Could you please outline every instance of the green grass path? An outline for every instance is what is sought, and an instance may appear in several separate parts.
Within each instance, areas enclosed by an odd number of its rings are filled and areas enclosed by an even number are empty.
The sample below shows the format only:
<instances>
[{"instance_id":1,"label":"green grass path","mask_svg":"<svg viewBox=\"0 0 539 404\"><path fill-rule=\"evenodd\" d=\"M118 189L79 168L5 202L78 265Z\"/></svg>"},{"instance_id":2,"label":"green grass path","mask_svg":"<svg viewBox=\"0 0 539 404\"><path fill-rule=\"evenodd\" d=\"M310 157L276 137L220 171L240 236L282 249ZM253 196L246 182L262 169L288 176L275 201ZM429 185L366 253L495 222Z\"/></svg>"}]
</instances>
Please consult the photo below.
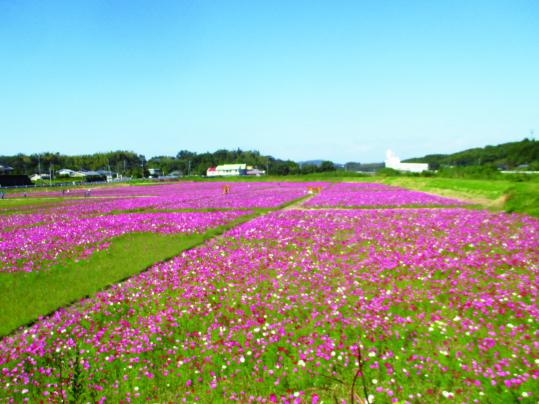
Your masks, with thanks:
<instances>
[{"instance_id":1,"label":"green grass path","mask_svg":"<svg viewBox=\"0 0 539 404\"><path fill-rule=\"evenodd\" d=\"M243 216L225 225L210 229L204 233L167 235L150 233L134 233L114 238L109 248L95 253L86 259L61 265L57 265L48 270L25 273L0 273L0 336L6 336L21 326L30 324L42 316L48 315L60 308L74 303L85 297L91 296L109 286L122 281L149 268L156 263L169 259L214 237L237 225L268 211L261 209L255 213Z\"/></svg>"}]
</instances>

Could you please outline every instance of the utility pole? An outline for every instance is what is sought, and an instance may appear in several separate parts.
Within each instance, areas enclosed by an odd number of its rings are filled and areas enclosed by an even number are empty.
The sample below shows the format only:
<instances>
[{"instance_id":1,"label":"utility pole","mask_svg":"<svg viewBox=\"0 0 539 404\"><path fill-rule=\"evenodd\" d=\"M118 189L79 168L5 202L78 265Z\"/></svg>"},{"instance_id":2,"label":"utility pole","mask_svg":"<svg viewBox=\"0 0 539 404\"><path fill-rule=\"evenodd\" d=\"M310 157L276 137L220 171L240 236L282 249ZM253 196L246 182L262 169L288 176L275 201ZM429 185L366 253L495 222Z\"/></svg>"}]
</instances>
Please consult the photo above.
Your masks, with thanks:
<instances>
[{"instance_id":1,"label":"utility pole","mask_svg":"<svg viewBox=\"0 0 539 404\"><path fill-rule=\"evenodd\" d=\"M188 176L191 176L191 160L188 160Z\"/></svg>"},{"instance_id":2,"label":"utility pole","mask_svg":"<svg viewBox=\"0 0 539 404\"><path fill-rule=\"evenodd\" d=\"M41 169L40 158L40 154L38 154L38 174L41 174Z\"/></svg>"}]
</instances>

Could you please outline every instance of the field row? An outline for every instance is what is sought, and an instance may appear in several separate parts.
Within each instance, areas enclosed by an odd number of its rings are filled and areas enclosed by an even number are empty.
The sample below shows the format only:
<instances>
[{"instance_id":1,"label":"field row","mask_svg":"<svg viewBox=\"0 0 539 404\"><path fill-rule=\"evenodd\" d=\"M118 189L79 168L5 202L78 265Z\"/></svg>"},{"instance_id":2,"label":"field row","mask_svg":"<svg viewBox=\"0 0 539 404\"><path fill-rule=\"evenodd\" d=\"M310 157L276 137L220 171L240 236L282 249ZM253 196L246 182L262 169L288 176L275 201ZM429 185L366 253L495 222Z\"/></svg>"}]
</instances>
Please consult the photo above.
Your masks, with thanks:
<instances>
[{"instance_id":1,"label":"field row","mask_svg":"<svg viewBox=\"0 0 539 404\"><path fill-rule=\"evenodd\" d=\"M538 302L539 222L531 218L457 208L439 209L341 210L293 210L273 212L236 227L220 238L184 253L71 308L63 310L0 342L0 399L8 401L130 401L144 399L152 401L204 401L315 402L365 397L371 402L438 402L451 397L463 402L534 400L539 397L539 315Z\"/></svg>"},{"instance_id":2,"label":"field row","mask_svg":"<svg viewBox=\"0 0 539 404\"><path fill-rule=\"evenodd\" d=\"M6 216L4 222L8 224L0 232L0 272L33 271L45 269L55 264L81 259L90 255L95 251L105 249L110 245L110 240L123 234L148 232L165 234L178 233L190 234L203 232L209 228L223 225L252 211L223 211L221 212L179 212L131 213L86 217L69 214L48 215L38 214L14 215Z\"/></svg>"},{"instance_id":3,"label":"field row","mask_svg":"<svg viewBox=\"0 0 539 404\"><path fill-rule=\"evenodd\" d=\"M461 202L440 197L378 184L278 183L184 183L180 184L130 187L105 187L83 191L90 196L80 199L72 196L80 196L83 190L73 190L62 203L49 206L28 206L18 213L0 214L0 272L36 271L48 268L54 265L84 258L96 251L106 249L113 238L129 233L149 232L190 234L221 225L243 214L253 213L248 209L261 208L272 209L310 195L315 196L303 204L304 207L320 208L328 206L345 207L378 205L383 206L459 206ZM228 212L172 212L176 210L189 210L193 209L236 210ZM33 199L47 198L52 192L37 192L32 194Z\"/></svg>"}]
</instances>

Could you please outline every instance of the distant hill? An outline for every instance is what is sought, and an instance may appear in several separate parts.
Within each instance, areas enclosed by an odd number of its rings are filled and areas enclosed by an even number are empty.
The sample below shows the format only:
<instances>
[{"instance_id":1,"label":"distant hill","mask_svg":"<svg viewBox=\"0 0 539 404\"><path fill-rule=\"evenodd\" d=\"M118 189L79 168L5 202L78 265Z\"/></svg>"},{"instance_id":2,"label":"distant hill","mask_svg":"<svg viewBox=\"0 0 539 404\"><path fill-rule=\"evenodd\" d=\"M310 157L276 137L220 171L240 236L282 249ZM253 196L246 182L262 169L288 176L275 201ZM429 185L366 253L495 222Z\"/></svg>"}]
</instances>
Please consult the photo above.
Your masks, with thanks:
<instances>
[{"instance_id":1,"label":"distant hill","mask_svg":"<svg viewBox=\"0 0 539 404\"><path fill-rule=\"evenodd\" d=\"M328 160L316 159L315 160L311 160L298 162L296 163L301 167L306 166L310 166L321 167L324 162L328 162ZM344 168L344 164L338 163L334 163L332 162L335 168Z\"/></svg>"},{"instance_id":2,"label":"distant hill","mask_svg":"<svg viewBox=\"0 0 539 404\"><path fill-rule=\"evenodd\" d=\"M526 139L522 140L523 141L506 143L493 146L489 145L482 148L474 148L451 154L432 154L421 157L404 160L405 162L429 163L430 169L436 169L447 166L457 166L461 167L470 166L482 166L489 165L504 169L526 168L532 170L539 170L539 141Z\"/></svg>"}]
</instances>

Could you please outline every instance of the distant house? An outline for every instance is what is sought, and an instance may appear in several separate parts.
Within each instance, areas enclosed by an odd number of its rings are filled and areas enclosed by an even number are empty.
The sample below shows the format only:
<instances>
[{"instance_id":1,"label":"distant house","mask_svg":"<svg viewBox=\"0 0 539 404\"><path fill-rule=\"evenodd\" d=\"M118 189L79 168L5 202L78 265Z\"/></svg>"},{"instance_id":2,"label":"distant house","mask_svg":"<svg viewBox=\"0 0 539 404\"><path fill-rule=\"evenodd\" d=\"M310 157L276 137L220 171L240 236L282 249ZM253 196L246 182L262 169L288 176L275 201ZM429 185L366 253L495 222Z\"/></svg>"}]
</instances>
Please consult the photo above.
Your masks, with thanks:
<instances>
[{"instance_id":1,"label":"distant house","mask_svg":"<svg viewBox=\"0 0 539 404\"><path fill-rule=\"evenodd\" d=\"M10 174L13 170L13 168L8 166L0 165L0 174Z\"/></svg>"},{"instance_id":2,"label":"distant house","mask_svg":"<svg viewBox=\"0 0 539 404\"><path fill-rule=\"evenodd\" d=\"M112 182L115 173L109 170L97 170L96 172L101 176L105 178L107 182Z\"/></svg>"},{"instance_id":3,"label":"distant house","mask_svg":"<svg viewBox=\"0 0 539 404\"><path fill-rule=\"evenodd\" d=\"M234 176L247 175L247 168L246 164L223 164L225 165L220 165L213 167L208 168L207 173L207 177L226 176Z\"/></svg>"},{"instance_id":4,"label":"distant house","mask_svg":"<svg viewBox=\"0 0 539 404\"><path fill-rule=\"evenodd\" d=\"M81 177L96 176L101 175L98 171L84 170L79 170L81 171L76 171L73 173L73 177Z\"/></svg>"},{"instance_id":5,"label":"distant house","mask_svg":"<svg viewBox=\"0 0 539 404\"><path fill-rule=\"evenodd\" d=\"M93 182L106 181L107 179L107 175L102 173L103 172L95 171L77 171L71 176L81 178L88 182Z\"/></svg>"},{"instance_id":6,"label":"distant house","mask_svg":"<svg viewBox=\"0 0 539 404\"><path fill-rule=\"evenodd\" d=\"M68 177L73 177L75 173L75 171L73 170L64 168L57 171L57 175L59 176Z\"/></svg>"},{"instance_id":7,"label":"distant house","mask_svg":"<svg viewBox=\"0 0 539 404\"><path fill-rule=\"evenodd\" d=\"M427 163L402 163L399 157L396 156L391 150L387 150L386 154L385 167L400 171L419 173L424 171L428 171L429 167Z\"/></svg>"},{"instance_id":8,"label":"distant house","mask_svg":"<svg viewBox=\"0 0 539 404\"><path fill-rule=\"evenodd\" d=\"M157 178L163 175L161 169L157 168L150 168L148 169L149 175L149 177L153 178Z\"/></svg>"},{"instance_id":9,"label":"distant house","mask_svg":"<svg viewBox=\"0 0 539 404\"><path fill-rule=\"evenodd\" d=\"M257 168L255 168L251 166L247 166L246 173L246 175L251 176L259 176L264 175L266 174L265 170L261 170Z\"/></svg>"},{"instance_id":10,"label":"distant house","mask_svg":"<svg viewBox=\"0 0 539 404\"><path fill-rule=\"evenodd\" d=\"M168 175L168 177L177 178L182 176L183 175L182 171L178 170L177 170L170 172Z\"/></svg>"},{"instance_id":11,"label":"distant house","mask_svg":"<svg viewBox=\"0 0 539 404\"><path fill-rule=\"evenodd\" d=\"M38 174L36 173L30 177L30 180L36 182L34 181L43 180L48 180L52 177L48 174Z\"/></svg>"}]
</instances>

